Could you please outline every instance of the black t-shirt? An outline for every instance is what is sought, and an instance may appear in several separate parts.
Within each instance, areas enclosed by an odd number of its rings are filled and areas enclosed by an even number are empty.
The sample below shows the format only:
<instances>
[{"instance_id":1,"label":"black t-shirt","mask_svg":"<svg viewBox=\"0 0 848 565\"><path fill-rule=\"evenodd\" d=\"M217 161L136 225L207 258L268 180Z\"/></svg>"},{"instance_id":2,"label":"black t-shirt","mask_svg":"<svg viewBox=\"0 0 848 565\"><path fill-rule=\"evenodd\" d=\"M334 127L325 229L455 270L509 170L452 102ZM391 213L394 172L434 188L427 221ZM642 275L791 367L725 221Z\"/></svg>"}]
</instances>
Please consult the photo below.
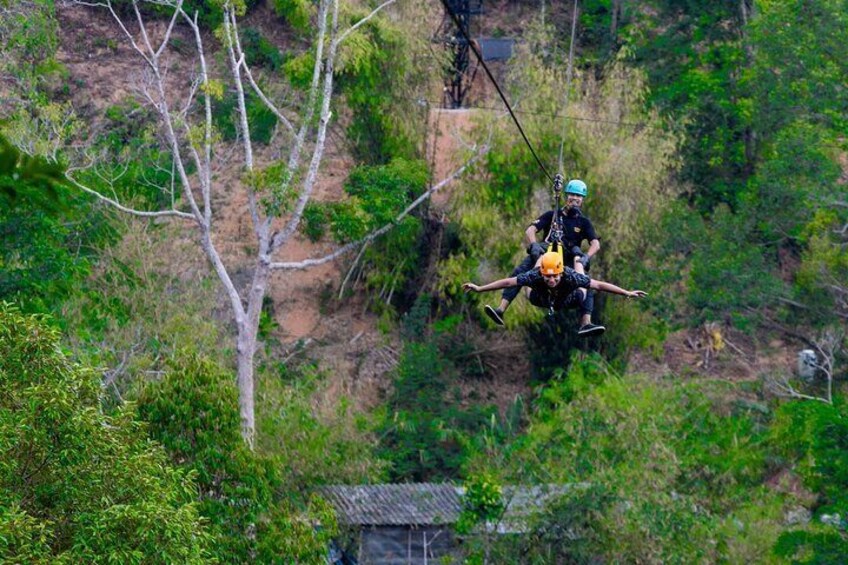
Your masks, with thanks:
<instances>
[{"instance_id":1,"label":"black t-shirt","mask_svg":"<svg viewBox=\"0 0 848 565\"><path fill-rule=\"evenodd\" d=\"M564 208L560 212L563 229L563 242L567 248L573 246L580 246L584 240L590 242L595 239L599 239L590 220L586 217L582 215L571 217L567 216ZM544 233L544 240L549 243L550 231L551 225L553 221L554 211L552 210L544 213L531 224Z\"/></svg>"},{"instance_id":2,"label":"black t-shirt","mask_svg":"<svg viewBox=\"0 0 848 565\"><path fill-rule=\"evenodd\" d=\"M591 281L590 277L579 273L570 268L566 267L557 286L551 288L544 282L544 278L539 268L537 267L529 271L519 274L516 278L519 287L526 286L531 288L534 292L547 293L552 303L556 303L565 299L574 291L579 288L589 288Z\"/></svg>"}]
</instances>

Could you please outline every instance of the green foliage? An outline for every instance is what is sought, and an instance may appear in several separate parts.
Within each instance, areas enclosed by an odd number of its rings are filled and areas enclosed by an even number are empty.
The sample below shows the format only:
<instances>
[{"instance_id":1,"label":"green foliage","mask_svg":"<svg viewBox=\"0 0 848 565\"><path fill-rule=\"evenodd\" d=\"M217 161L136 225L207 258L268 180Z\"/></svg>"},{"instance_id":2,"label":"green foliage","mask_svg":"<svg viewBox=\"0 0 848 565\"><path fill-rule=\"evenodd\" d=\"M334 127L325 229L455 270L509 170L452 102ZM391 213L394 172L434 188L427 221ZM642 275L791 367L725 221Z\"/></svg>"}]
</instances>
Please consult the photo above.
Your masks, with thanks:
<instances>
[{"instance_id":1,"label":"green foliage","mask_svg":"<svg viewBox=\"0 0 848 565\"><path fill-rule=\"evenodd\" d=\"M374 230L393 222L408 204L425 189L427 180L426 164L421 161L410 161L398 158L385 165L373 166L362 165L354 169L345 181L344 190L350 198L342 202L324 204L311 203L305 212L303 231L313 240L319 239L323 231L329 230L337 242L344 243L361 239ZM412 218L407 217L404 222L418 223Z\"/></svg>"},{"instance_id":2,"label":"green foliage","mask_svg":"<svg viewBox=\"0 0 848 565\"><path fill-rule=\"evenodd\" d=\"M503 488L492 476L485 475L473 475L466 480L464 484L465 491L462 499L463 503L463 508L456 525L457 532L461 535L471 533L474 527L488 522L495 523L500 519L505 507L503 500Z\"/></svg>"},{"instance_id":3,"label":"green foliage","mask_svg":"<svg viewBox=\"0 0 848 565\"><path fill-rule=\"evenodd\" d=\"M329 211L326 206L315 202L310 202L305 208L300 226L304 234L313 243L318 241L323 237L326 224L329 220Z\"/></svg>"},{"instance_id":4,"label":"green foliage","mask_svg":"<svg viewBox=\"0 0 848 565\"><path fill-rule=\"evenodd\" d=\"M301 33L307 33L310 29L310 19L314 11L313 7L307 0L272 0L272 7L277 16L285 20L295 30Z\"/></svg>"},{"instance_id":5,"label":"green foliage","mask_svg":"<svg viewBox=\"0 0 848 565\"><path fill-rule=\"evenodd\" d=\"M758 128L768 136L783 129L786 125L799 121L820 125L834 132L844 132L848 127L847 109L848 105L848 94L842 86L844 77L848 72L848 44L844 40L845 30L848 26L845 0L786 0L777 2L767 2L757 8L757 17L751 21L750 34L756 57L749 75L749 83L757 102L756 112Z\"/></svg>"},{"instance_id":6,"label":"green foliage","mask_svg":"<svg viewBox=\"0 0 848 565\"><path fill-rule=\"evenodd\" d=\"M59 188L64 185L64 170L60 165L39 156L32 156L22 153L8 141L4 135L0 135L0 201L12 207L19 199L25 199L36 207L49 209L55 208L59 200Z\"/></svg>"},{"instance_id":7,"label":"green foliage","mask_svg":"<svg viewBox=\"0 0 848 565\"><path fill-rule=\"evenodd\" d=\"M686 130L681 150L683 165L680 171L680 179L697 187L690 197L701 211L707 211L721 203L735 207L738 196L751 169L751 129L753 125L739 71L745 56L740 8L738 4L726 2L679 2L675 0L654 0L651 8L637 12L637 25L629 36L636 63L647 70L650 84L650 102L658 108L679 118Z\"/></svg>"},{"instance_id":8,"label":"green foliage","mask_svg":"<svg viewBox=\"0 0 848 565\"><path fill-rule=\"evenodd\" d=\"M61 167L42 158L25 156L0 136L0 204L0 272L0 300L15 301L27 311L55 312L61 303L89 271L93 244L108 241L114 236L107 218L92 214L93 204L69 190L63 182L64 171Z\"/></svg>"},{"instance_id":9,"label":"green foliage","mask_svg":"<svg viewBox=\"0 0 848 565\"><path fill-rule=\"evenodd\" d=\"M778 409L770 438L777 453L789 460L799 463L796 468L807 486L822 496L821 512L844 512L848 507L848 437L848 408L842 400L836 406L818 402L787 402Z\"/></svg>"},{"instance_id":10,"label":"green foliage","mask_svg":"<svg viewBox=\"0 0 848 565\"><path fill-rule=\"evenodd\" d=\"M149 425L150 435L162 443L173 461L196 474L200 493L199 509L211 526L213 555L222 563L238 563L256 560L263 562L318 562L336 531L335 521L330 510L318 500L307 501L303 507L281 499L280 494L293 486L287 484L281 460L252 452L241 438L237 391L231 376L214 364L195 355L181 355L171 362L166 376L159 382L146 384L138 397L138 413ZM320 517L323 528L317 531L310 525Z\"/></svg>"},{"instance_id":11,"label":"green foliage","mask_svg":"<svg viewBox=\"0 0 848 565\"><path fill-rule=\"evenodd\" d=\"M278 373L264 373L257 383L257 450L265 456L273 457L284 479L286 487L282 494L295 506L307 504L301 495L318 484L357 484L371 482L381 477L384 464L374 456L376 442L370 417L355 407L346 396L334 394L332 381L327 374L310 365L296 369L281 368Z\"/></svg>"},{"instance_id":12,"label":"green foliage","mask_svg":"<svg viewBox=\"0 0 848 565\"><path fill-rule=\"evenodd\" d=\"M404 88L418 84L424 79L424 75L415 73L407 36L399 27L382 18L373 18L346 39L339 53L336 72L339 86L354 116L346 132L354 157L360 162L377 166L398 157L413 159L417 152L414 134L426 117L410 98L399 98L396 93ZM358 11L348 16L351 25L367 14Z\"/></svg>"},{"instance_id":13,"label":"green foliage","mask_svg":"<svg viewBox=\"0 0 848 565\"><path fill-rule=\"evenodd\" d=\"M253 91L245 93L245 104L250 131L251 141L267 145L270 141L277 123L277 117ZM221 100L213 100L213 122L223 141L234 141L239 134L240 127L237 116L238 108L238 101L236 92L230 92Z\"/></svg>"},{"instance_id":14,"label":"green foliage","mask_svg":"<svg viewBox=\"0 0 848 565\"><path fill-rule=\"evenodd\" d=\"M290 83L296 88L305 89L309 87L312 79L316 53L309 51L288 59L283 66L283 70L284 74Z\"/></svg>"},{"instance_id":15,"label":"green foliage","mask_svg":"<svg viewBox=\"0 0 848 565\"><path fill-rule=\"evenodd\" d=\"M345 182L344 188L349 198L341 202L327 203L311 203L307 206L301 226L306 236L316 242L328 231L337 242L344 243L360 240L375 230L394 223L396 217L426 188L427 172L425 162L398 158L385 165L370 166L364 165L355 168ZM379 292L377 305L391 303L392 298L403 294L405 298L401 302L408 304L418 293L412 282L419 273L428 252L422 221L411 213L393 227L389 232L370 243L362 258L361 265L365 287Z\"/></svg>"},{"instance_id":16,"label":"green foliage","mask_svg":"<svg viewBox=\"0 0 848 565\"><path fill-rule=\"evenodd\" d=\"M32 2L20 2L6 3L0 27L0 68L4 76L13 77L24 98L36 98L44 101L43 94L64 71L63 66L56 61L55 56L59 44L57 31L58 27L53 0L36 0ZM8 118L8 111L21 103L11 100L4 110L4 118Z\"/></svg>"},{"instance_id":17,"label":"green foliage","mask_svg":"<svg viewBox=\"0 0 848 565\"><path fill-rule=\"evenodd\" d=\"M275 71L281 71L284 63L284 57L277 47L270 41L262 35L258 29L250 27L246 27L241 30L240 42L246 58L246 62L251 66L260 66Z\"/></svg>"},{"instance_id":18,"label":"green foliage","mask_svg":"<svg viewBox=\"0 0 848 565\"><path fill-rule=\"evenodd\" d=\"M201 526L197 505L192 500L195 489L190 474L169 465L161 449L149 442L130 411L123 410L109 417L99 411L99 381L92 371L75 366L58 351L58 332L37 317L27 317L5 304L0 307L0 386L4 392L0 399L0 560L6 562L55 563L207 563L209 536Z\"/></svg>"},{"instance_id":19,"label":"green foliage","mask_svg":"<svg viewBox=\"0 0 848 565\"><path fill-rule=\"evenodd\" d=\"M193 242L178 239L179 227L171 225L152 226L145 220L131 220L120 228L122 237L117 243L96 248L97 261L89 276L79 282L75 290L62 305L61 312L57 317L76 356L91 365L111 368L106 393L118 401L133 388L136 380L165 369L165 362L181 349L204 352L222 362L230 356L225 344L224 329L214 314L217 283L210 278L204 259L196 253ZM193 273L190 277L176 269L174 264Z\"/></svg>"},{"instance_id":20,"label":"green foliage","mask_svg":"<svg viewBox=\"0 0 848 565\"><path fill-rule=\"evenodd\" d=\"M263 304L260 313L260 317L258 331L258 336L260 340L266 340L272 337L273 332L277 329L279 325L274 318L274 307L272 298L266 295L263 299Z\"/></svg>"},{"instance_id":21,"label":"green foliage","mask_svg":"<svg viewBox=\"0 0 848 565\"><path fill-rule=\"evenodd\" d=\"M541 483L571 486L561 497L537 516L527 537L499 543L495 553L505 562L521 557L526 563L594 559L615 562L650 561L654 562L739 561L743 556L752 561L768 561L783 520L783 504L778 495L760 487L766 472L767 447L760 413L726 409L721 388L695 384L664 386L633 374L623 381L596 357L576 357L571 363L569 372L542 389L524 433L504 445L488 447L471 464L516 484Z\"/></svg>"},{"instance_id":22,"label":"green foliage","mask_svg":"<svg viewBox=\"0 0 848 565\"><path fill-rule=\"evenodd\" d=\"M846 546L848 542L844 533L838 531L834 528L816 528L812 532L803 530L782 533L775 547L775 555L792 560L792 563L802 564L835 565L846 562Z\"/></svg>"},{"instance_id":23,"label":"green foliage","mask_svg":"<svg viewBox=\"0 0 848 565\"><path fill-rule=\"evenodd\" d=\"M797 122L788 125L776 135L758 164L757 172L742 197L743 204L740 208L740 215L749 217L755 224L756 233L751 235L771 248L777 243L795 243L803 240L805 227L811 222L817 210L836 200L843 189L836 184L840 173L839 165L825 146L834 143L831 137L824 129Z\"/></svg>"},{"instance_id":24,"label":"green foliage","mask_svg":"<svg viewBox=\"0 0 848 565\"><path fill-rule=\"evenodd\" d=\"M688 299L690 304L699 315L698 320L719 318L723 316L736 315L739 322L745 320L744 308L755 309L771 303L783 291L782 284L761 248L752 244L752 235L745 218L731 213L725 209L719 209L714 218L713 233L709 240L702 243L692 256Z\"/></svg>"},{"instance_id":25,"label":"green foliage","mask_svg":"<svg viewBox=\"0 0 848 565\"><path fill-rule=\"evenodd\" d=\"M134 203L141 209L157 209L169 207L174 199L174 192L178 192L180 182L174 173L173 157L169 149L162 147L158 141L155 118L151 111L131 99L106 108L103 134L96 139L97 146L102 149L104 154L99 161L97 169L81 171L77 176L81 182L94 189L117 198L120 202ZM193 172L190 164L188 171Z\"/></svg>"},{"instance_id":26,"label":"green foliage","mask_svg":"<svg viewBox=\"0 0 848 565\"><path fill-rule=\"evenodd\" d=\"M848 234L843 228L848 222L848 210L841 211L820 209L806 228L808 245L796 275L795 287L797 298L811 307L803 313L805 319L816 325L838 327L841 323L840 318L846 314L847 306L842 298L848 279L848 248L845 244Z\"/></svg>"},{"instance_id":27,"label":"green foliage","mask_svg":"<svg viewBox=\"0 0 848 565\"><path fill-rule=\"evenodd\" d=\"M456 367L441 353L437 343L431 340L406 343L397 368L392 391L387 403L387 413L382 424L380 455L391 463L389 474L393 481L435 481L456 478L466 456L464 436L480 432L494 416L491 408L475 407L464 410L453 397L448 384L456 378Z\"/></svg>"},{"instance_id":28,"label":"green foliage","mask_svg":"<svg viewBox=\"0 0 848 565\"><path fill-rule=\"evenodd\" d=\"M833 515L837 522L844 519L848 510L848 413L844 400L839 399L835 405L813 402L787 402L778 409L770 437L774 451L790 463L795 463L795 468L804 480L804 484L819 496L816 516ZM831 524L814 524L807 528L793 530L782 534L775 548L776 553L799 563L840 563L848 559L848 539L842 526Z\"/></svg>"}]
</instances>

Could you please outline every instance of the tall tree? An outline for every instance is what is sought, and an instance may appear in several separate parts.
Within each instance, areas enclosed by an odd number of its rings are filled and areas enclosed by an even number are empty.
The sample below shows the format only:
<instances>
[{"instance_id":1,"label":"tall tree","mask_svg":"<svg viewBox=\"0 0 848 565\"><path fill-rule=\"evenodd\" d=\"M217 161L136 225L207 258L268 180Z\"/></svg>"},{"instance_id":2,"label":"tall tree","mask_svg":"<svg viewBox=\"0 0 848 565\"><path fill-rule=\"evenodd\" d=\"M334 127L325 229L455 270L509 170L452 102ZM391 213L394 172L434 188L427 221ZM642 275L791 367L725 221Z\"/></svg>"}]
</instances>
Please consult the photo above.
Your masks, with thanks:
<instances>
[{"instance_id":1,"label":"tall tree","mask_svg":"<svg viewBox=\"0 0 848 565\"><path fill-rule=\"evenodd\" d=\"M254 409L254 361L261 310L273 273L325 264L382 235L434 192L462 173L468 164L426 191L388 224L324 256L297 261L280 260L280 252L297 231L313 192L324 152L334 99L334 75L342 44L396 0L387 0L344 31L340 31L340 0L319 0L309 55L298 61L313 61L305 92L297 93L291 83L292 100L277 101L261 87L248 64L238 30L239 20L246 10L243 0L225 0L221 5L223 18L216 34L222 45L229 69L218 78L210 61L196 10L190 14L182 0L132 1L129 7L107 0L97 3L75 0L79 6L96 6L107 9L145 66L145 80L140 89L145 100L155 111L166 143L173 157L177 190L168 209L155 211L137 210L85 184L72 168L68 176L73 184L125 212L148 218L171 217L187 221L195 230L201 247L228 295L237 332L236 345L240 414L243 439L252 446L255 426ZM243 190L252 225L255 249L250 268L250 282L245 289L239 289L232 276L232 265L227 265L215 239L219 232L212 204L213 194L232 189ZM243 179L229 187L216 180L214 172L223 166L220 147L214 131L213 104L223 94L225 82L236 94L235 113L241 140ZM251 90L277 118L288 139L286 158L264 168L258 166L254 156L248 95ZM175 81L168 80L166 61L173 34L180 21L190 30L196 51L195 75ZM170 19L158 42L146 20L142 4L168 7ZM124 22L123 13L131 13L135 23Z\"/></svg>"},{"instance_id":2,"label":"tall tree","mask_svg":"<svg viewBox=\"0 0 848 565\"><path fill-rule=\"evenodd\" d=\"M27 316L0 302L0 420L0 563L208 563L209 534L203 528L195 499L196 487L187 472L170 466L164 450L151 443L128 407L108 417L100 413L100 385L94 371L73 365L59 350L59 332L37 316Z\"/></svg>"}]
</instances>

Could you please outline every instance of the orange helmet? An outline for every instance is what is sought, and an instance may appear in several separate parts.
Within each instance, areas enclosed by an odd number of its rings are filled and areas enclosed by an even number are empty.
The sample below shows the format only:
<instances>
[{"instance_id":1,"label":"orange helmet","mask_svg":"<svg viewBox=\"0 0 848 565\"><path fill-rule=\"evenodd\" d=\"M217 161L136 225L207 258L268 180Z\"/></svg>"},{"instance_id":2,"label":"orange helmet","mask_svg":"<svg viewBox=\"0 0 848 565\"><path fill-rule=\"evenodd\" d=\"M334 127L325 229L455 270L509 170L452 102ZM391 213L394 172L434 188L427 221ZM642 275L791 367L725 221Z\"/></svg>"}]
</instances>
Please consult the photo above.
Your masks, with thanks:
<instances>
[{"instance_id":1,"label":"orange helmet","mask_svg":"<svg viewBox=\"0 0 848 565\"><path fill-rule=\"evenodd\" d=\"M555 275L560 274L564 271L562 256L556 252L547 252L541 256L541 273L544 275Z\"/></svg>"}]
</instances>

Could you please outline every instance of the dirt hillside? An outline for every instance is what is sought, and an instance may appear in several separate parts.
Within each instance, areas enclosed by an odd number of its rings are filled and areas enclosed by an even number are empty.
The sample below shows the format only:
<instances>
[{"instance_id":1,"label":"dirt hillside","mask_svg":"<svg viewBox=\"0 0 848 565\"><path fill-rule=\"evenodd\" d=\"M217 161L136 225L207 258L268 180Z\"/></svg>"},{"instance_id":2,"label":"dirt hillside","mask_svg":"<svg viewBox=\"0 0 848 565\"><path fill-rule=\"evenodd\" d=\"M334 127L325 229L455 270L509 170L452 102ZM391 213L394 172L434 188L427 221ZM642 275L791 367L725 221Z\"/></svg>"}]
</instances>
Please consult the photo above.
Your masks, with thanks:
<instances>
[{"instance_id":1,"label":"dirt hillside","mask_svg":"<svg viewBox=\"0 0 848 565\"><path fill-rule=\"evenodd\" d=\"M333 376L327 395L349 397L362 408L379 402L390 383L389 376L399 357L401 344L395 333L380 331L377 317L367 309L367 296L357 295L341 302L336 297L354 257L349 256L332 263L301 271L279 272L273 278L270 292L277 329L273 333L274 349L285 363L314 359ZM144 77L142 61L104 9L57 7L62 32L59 59L69 69L74 107L96 130L104 109L133 99L144 104ZM718 326L724 344L717 349L708 329L673 333L659 358L640 351L633 359L632 368L658 375L707 375L741 381L754 381L766 374L788 371L794 355L789 344L773 340L764 344ZM222 152L234 156L217 172L214 203L217 220L216 242L238 284L247 285L251 266L252 234L243 191L236 190L241 178L237 147ZM480 343L468 360L486 367L496 378L489 382L470 382L463 385L466 395L505 406L519 393L528 393L529 366L521 347L522 337L505 333L493 336L481 334L470 337ZM473 111L431 109L428 126L427 157L432 164L434 181L439 181L455 169L473 119ZM314 196L317 201L332 201L343 197L342 183L355 163L345 147L343 132L338 125L329 137ZM330 243L313 243L299 234L277 256L291 261L320 256L334 250ZM249 24L259 28L282 48L292 39L272 24L275 19L266 6L251 13ZM184 47L168 55L169 81L184 77L194 64L191 49ZM429 213L440 222L450 217L450 189L434 197ZM268 147L258 151L255 159L260 166L279 157ZM193 44L185 28L177 28L174 35L183 46ZM475 80L481 99L495 94L485 89L482 72ZM165 22L152 26L160 37L164 31ZM186 229L184 240L192 242L194 235ZM198 247L193 261L203 260ZM206 37L207 44L215 44L213 37ZM221 305L227 304L222 293Z\"/></svg>"}]
</instances>

